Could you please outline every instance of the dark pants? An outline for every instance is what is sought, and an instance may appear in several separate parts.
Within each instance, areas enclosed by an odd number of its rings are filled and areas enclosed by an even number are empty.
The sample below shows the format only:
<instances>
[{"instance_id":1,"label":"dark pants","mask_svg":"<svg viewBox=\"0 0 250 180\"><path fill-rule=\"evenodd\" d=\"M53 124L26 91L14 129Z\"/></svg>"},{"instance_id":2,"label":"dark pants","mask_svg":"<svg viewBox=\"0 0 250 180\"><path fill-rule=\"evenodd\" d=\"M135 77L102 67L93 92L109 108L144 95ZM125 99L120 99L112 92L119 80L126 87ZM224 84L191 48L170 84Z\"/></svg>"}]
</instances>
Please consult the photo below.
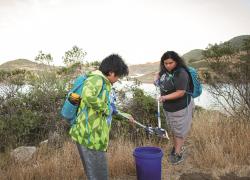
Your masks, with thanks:
<instances>
[{"instance_id":1,"label":"dark pants","mask_svg":"<svg viewBox=\"0 0 250 180\"><path fill-rule=\"evenodd\" d=\"M76 143L78 149L85 172L88 180L108 180L108 168L107 163L106 152L93 150L87 148L77 143L77 145Z\"/></svg>"}]
</instances>

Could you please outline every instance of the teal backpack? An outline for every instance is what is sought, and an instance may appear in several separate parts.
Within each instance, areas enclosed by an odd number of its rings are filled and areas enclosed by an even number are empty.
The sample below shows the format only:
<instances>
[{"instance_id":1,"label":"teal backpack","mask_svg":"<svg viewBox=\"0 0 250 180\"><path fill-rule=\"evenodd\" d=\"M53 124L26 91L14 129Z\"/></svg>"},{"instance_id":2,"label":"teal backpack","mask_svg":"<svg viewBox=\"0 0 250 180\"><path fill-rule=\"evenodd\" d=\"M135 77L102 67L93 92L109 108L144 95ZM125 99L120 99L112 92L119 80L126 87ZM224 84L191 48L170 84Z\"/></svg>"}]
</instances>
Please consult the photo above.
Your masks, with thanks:
<instances>
[{"instance_id":1,"label":"teal backpack","mask_svg":"<svg viewBox=\"0 0 250 180\"><path fill-rule=\"evenodd\" d=\"M194 98L195 98L201 95L202 91L202 85L199 80L197 71L196 69L192 67L188 67L188 73L190 74L192 81L193 87L193 91L191 92L186 92L189 94Z\"/></svg>"},{"instance_id":2,"label":"teal backpack","mask_svg":"<svg viewBox=\"0 0 250 180\"><path fill-rule=\"evenodd\" d=\"M78 105L74 104L70 101L70 95L73 93L75 93L79 95L81 100L82 98L82 92L84 85L86 78L87 80L87 75L84 74L76 78L73 85L72 89L67 93L66 99L62 107L61 111L61 115L63 118L64 119L69 122L72 127L73 123L74 125L77 118L80 114L80 112L78 113L77 114L79 106L80 102ZM103 83L101 91L98 97L100 97L103 91L105 84L103 80Z\"/></svg>"}]
</instances>

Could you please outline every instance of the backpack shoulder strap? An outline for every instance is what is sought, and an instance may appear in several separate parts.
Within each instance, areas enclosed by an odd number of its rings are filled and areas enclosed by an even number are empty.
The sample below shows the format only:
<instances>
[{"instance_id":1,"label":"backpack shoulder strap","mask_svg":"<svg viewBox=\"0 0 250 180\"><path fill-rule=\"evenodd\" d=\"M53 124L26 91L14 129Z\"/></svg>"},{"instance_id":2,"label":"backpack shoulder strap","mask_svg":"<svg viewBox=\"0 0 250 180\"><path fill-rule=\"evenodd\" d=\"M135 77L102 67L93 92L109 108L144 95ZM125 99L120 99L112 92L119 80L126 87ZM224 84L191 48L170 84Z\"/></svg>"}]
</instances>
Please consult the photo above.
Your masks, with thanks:
<instances>
[{"instance_id":1,"label":"backpack shoulder strap","mask_svg":"<svg viewBox=\"0 0 250 180\"><path fill-rule=\"evenodd\" d=\"M87 76L88 75L85 74L81 75L75 79L74 86L73 84L74 88L70 91L70 93L74 92L80 88L84 83L87 78Z\"/></svg>"},{"instance_id":2,"label":"backpack shoulder strap","mask_svg":"<svg viewBox=\"0 0 250 180\"><path fill-rule=\"evenodd\" d=\"M176 74L176 73L180 72L181 69L179 68L175 70L172 74L167 72L165 73L168 74L168 81L169 79L174 87L175 87L174 82L174 80L173 80Z\"/></svg>"}]
</instances>

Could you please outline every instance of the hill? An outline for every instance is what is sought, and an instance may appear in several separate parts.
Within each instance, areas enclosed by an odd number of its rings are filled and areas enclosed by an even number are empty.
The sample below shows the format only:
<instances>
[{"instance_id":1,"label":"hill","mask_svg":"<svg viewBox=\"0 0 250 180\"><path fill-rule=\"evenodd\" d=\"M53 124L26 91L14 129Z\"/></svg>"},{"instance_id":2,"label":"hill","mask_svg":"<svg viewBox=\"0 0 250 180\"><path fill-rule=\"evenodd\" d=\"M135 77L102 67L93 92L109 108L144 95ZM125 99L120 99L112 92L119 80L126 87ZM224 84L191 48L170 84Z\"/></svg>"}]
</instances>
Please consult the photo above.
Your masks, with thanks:
<instances>
[{"instance_id":1,"label":"hill","mask_svg":"<svg viewBox=\"0 0 250 180\"><path fill-rule=\"evenodd\" d=\"M159 69L159 62L154 62L152 63L141 64L133 65L129 66L129 75L132 76L140 76L145 74L149 74L153 72L157 72Z\"/></svg>"},{"instance_id":2,"label":"hill","mask_svg":"<svg viewBox=\"0 0 250 180\"><path fill-rule=\"evenodd\" d=\"M200 49L195 49L193 50L192 50L186 53L182 56L185 60L188 63L192 63L196 61L199 61L203 59L202 51L204 50ZM229 42L234 48L238 48L241 49L243 45L244 41L244 39L246 39L250 38L250 35L240 35L242 36L238 36L231 39L225 42Z\"/></svg>"},{"instance_id":3,"label":"hill","mask_svg":"<svg viewBox=\"0 0 250 180\"><path fill-rule=\"evenodd\" d=\"M250 37L250 35L241 35L243 36L238 36L233 38L228 41L229 43L230 41L230 43L233 47L241 49L244 42L244 39L249 39Z\"/></svg>"},{"instance_id":4,"label":"hill","mask_svg":"<svg viewBox=\"0 0 250 180\"><path fill-rule=\"evenodd\" d=\"M196 50L192 50L187 53L186 53L182 56L187 63L193 62L196 61L203 59L202 51L204 50L201 49L194 49Z\"/></svg>"},{"instance_id":5,"label":"hill","mask_svg":"<svg viewBox=\"0 0 250 180\"><path fill-rule=\"evenodd\" d=\"M195 49L197 50L192 50L187 53L183 55L183 57L186 61L188 65L192 66L199 69L206 69L208 66L207 62L203 59L202 50L200 49ZM243 45L244 41L244 39L249 39L250 37L250 35L242 35L233 38L225 42L223 43L225 43L229 42L234 48L241 49ZM218 43L222 46L224 44L222 43Z\"/></svg>"},{"instance_id":6,"label":"hill","mask_svg":"<svg viewBox=\"0 0 250 180\"><path fill-rule=\"evenodd\" d=\"M26 59L17 59L15 60L9 61L0 65L0 70L7 70L7 71L9 70L22 69L30 71L43 71L43 70L51 68L52 66L47 65L43 64L39 64Z\"/></svg>"}]
</instances>

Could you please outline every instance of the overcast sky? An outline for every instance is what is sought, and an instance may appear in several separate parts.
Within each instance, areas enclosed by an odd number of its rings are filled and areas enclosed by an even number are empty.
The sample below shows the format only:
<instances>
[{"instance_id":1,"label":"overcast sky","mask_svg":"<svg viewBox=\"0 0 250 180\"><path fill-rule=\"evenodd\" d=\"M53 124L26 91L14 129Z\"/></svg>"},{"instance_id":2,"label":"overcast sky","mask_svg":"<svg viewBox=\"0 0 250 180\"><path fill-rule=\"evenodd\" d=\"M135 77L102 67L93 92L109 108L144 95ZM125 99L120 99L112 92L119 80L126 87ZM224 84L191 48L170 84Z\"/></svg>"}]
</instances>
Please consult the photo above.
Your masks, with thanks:
<instances>
[{"instance_id":1,"label":"overcast sky","mask_svg":"<svg viewBox=\"0 0 250 180\"><path fill-rule=\"evenodd\" d=\"M84 60L90 61L97 60L101 60L106 56L112 53L118 53L130 64L137 64L156 61L160 59L161 55L168 50L173 50L182 55L193 49L205 49L209 43L219 43L230 39L236 36L250 34L250 0L0 0L0 64L6 61L22 58L33 60L40 50L53 56L56 65L61 65L63 53L76 45L88 53Z\"/></svg>"}]
</instances>

